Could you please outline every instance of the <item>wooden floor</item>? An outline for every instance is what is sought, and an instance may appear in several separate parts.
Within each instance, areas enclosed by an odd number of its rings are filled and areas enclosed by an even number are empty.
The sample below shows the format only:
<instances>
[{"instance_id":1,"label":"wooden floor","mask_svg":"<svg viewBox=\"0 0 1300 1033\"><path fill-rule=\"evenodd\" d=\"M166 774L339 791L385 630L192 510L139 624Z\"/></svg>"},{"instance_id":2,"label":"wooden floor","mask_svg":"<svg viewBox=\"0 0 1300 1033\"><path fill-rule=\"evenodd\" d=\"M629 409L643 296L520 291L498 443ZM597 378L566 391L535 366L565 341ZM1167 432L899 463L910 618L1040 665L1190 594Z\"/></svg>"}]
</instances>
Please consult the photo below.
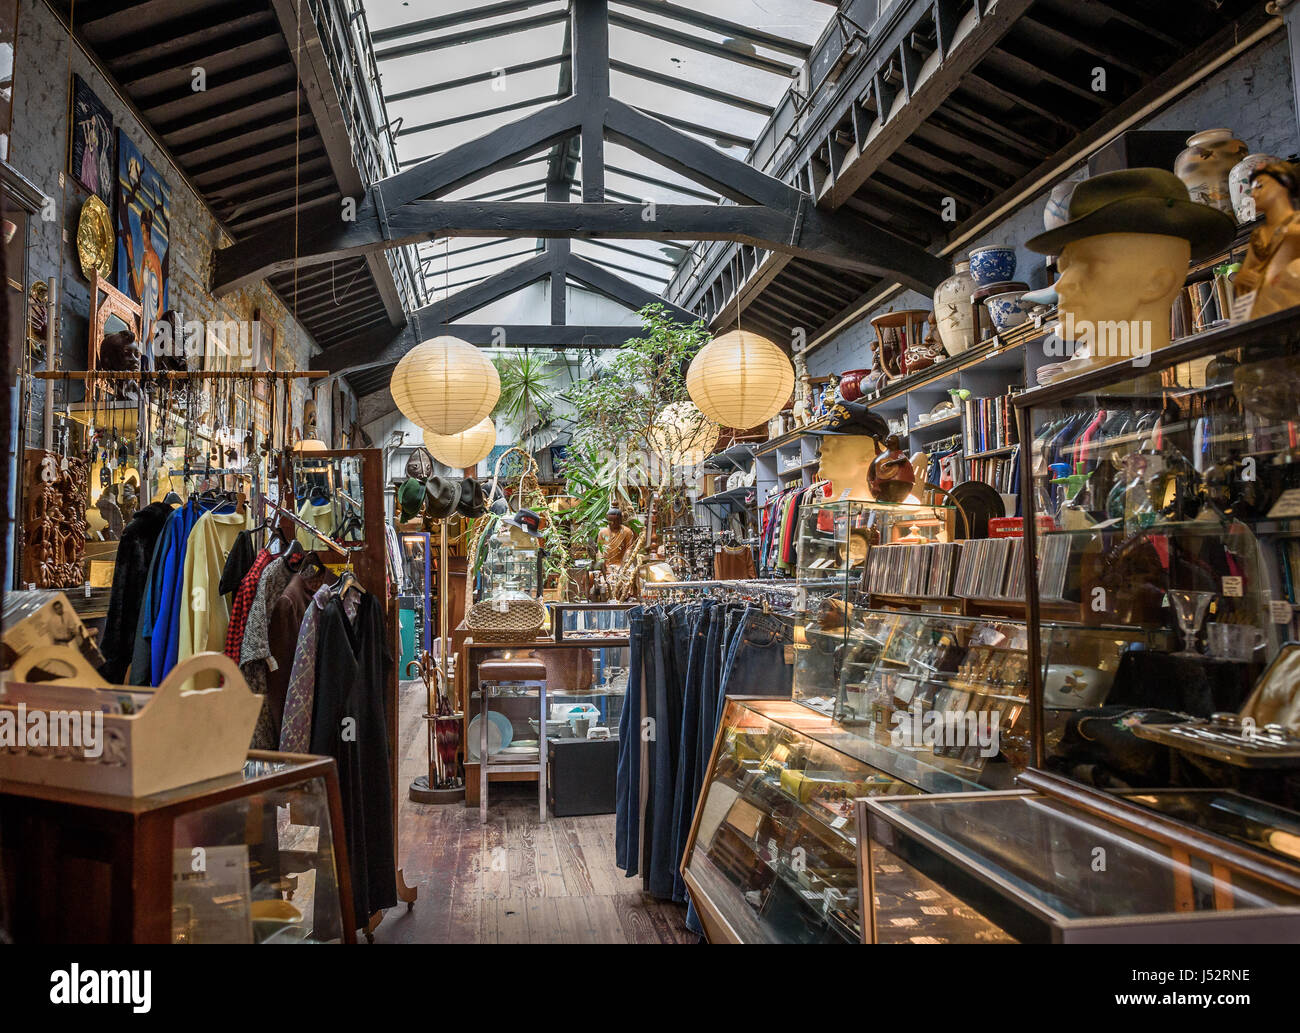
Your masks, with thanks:
<instances>
[{"instance_id":1,"label":"wooden floor","mask_svg":"<svg viewBox=\"0 0 1300 1033\"><path fill-rule=\"evenodd\" d=\"M404 799L399 819L399 861L408 884L418 887L419 898L409 912L403 904L387 914L375 934L376 943L695 943L699 939L684 928L685 907L656 900L642 893L640 877L629 879L614 865L613 814L539 820L535 784L493 784L488 824L480 826L478 810L457 805L419 805ZM411 780L427 771L423 684L402 684L400 790L404 796Z\"/></svg>"}]
</instances>

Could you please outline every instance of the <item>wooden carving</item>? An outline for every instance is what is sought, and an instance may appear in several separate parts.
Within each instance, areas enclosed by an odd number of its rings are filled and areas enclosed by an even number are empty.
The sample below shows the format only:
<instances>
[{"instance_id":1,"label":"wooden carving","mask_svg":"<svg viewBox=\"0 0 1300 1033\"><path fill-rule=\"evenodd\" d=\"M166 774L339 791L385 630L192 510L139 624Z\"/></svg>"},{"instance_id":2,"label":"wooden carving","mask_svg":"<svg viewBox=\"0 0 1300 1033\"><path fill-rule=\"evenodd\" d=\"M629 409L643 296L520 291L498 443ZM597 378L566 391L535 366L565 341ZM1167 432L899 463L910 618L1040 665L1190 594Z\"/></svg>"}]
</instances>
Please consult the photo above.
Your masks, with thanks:
<instances>
[{"instance_id":1,"label":"wooden carving","mask_svg":"<svg viewBox=\"0 0 1300 1033\"><path fill-rule=\"evenodd\" d=\"M87 466L83 459L71 457L66 459L46 451L28 450L24 465L25 483L28 487L23 514L23 582L42 589L78 587L86 581L83 562L88 527L85 515L87 492Z\"/></svg>"}]
</instances>

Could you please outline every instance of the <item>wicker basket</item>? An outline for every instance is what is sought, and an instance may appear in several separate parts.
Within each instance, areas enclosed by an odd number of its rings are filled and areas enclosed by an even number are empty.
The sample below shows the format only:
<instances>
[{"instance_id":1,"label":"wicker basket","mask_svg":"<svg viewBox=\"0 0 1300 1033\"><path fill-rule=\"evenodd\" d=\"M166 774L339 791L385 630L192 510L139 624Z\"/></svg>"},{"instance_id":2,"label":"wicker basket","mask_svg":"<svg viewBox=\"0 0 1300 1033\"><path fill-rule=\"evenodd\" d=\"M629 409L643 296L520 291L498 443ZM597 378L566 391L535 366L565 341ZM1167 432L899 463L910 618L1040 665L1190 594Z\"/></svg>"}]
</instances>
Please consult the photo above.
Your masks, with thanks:
<instances>
[{"instance_id":1,"label":"wicker basket","mask_svg":"<svg viewBox=\"0 0 1300 1033\"><path fill-rule=\"evenodd\" d=\"M486 600L472 605L466 616L466 625L474 642L524 642L538 639L545 624L546 610L542 603L532 598L514 598Z\"/></svg>"}]
</instances>

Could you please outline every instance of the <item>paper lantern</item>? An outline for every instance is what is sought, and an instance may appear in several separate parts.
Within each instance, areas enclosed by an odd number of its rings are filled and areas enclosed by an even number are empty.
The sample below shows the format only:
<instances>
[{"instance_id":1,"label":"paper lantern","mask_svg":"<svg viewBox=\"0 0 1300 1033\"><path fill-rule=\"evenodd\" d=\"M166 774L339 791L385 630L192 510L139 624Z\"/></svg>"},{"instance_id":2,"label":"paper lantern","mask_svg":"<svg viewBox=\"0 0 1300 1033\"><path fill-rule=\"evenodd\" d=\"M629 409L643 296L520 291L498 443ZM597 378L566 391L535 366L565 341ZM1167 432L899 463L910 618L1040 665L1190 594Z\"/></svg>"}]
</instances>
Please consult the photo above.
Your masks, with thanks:
<instances>
[{"instance_id":1,"label":"paper lantern","mask_svg":"<svg viewBox=\"0 0 1300 1033\"><path fill-rule=\"evenodd\" d=\"M476 425L490 414L499 397L500 381L495 367L482 351L465 341L449 336L440 336L422 343L404 355L395 368L391 382L392 395L398 408L406 417L426 431L438 435L455 435Z\"/></svg>"},{"instance_id":2,"label":"paper lantern","mask_svg":"<svg viewBox=\"0 0 1300 1033\"><path fill-rule=\"evenodd\" d=\"M454 469L463 470L474 466L486 458L496 444L497 436L496 427L489 417L457 435L439 435L426 431L424 435L425 446L438 461Z\"/></svg>"},{"instance_id":3,"label":"paper lantern","mask_svg":"<svg viewBox=\"0 0 1300 1033\"><path fill-rule=\"evenodd\" d=\"M706 418L694 404L685 401L667 405L659 415L649 435L650 443L657 456L666 464L692 466L700 464L708 455L717 439L719 431L718 426Z\"/></svg>"},{"instance_id":4,"label":"paper lantern","mask_svg":"<svg viewBox=\"0 0 1300 1033\"><path fill-rule=\"evenodd\" d=\"M736 330L715 339L697 353L687 371L687 388L692 400L708 418L727 428L745 429L762 424L780 412L790 398L794 385L794 371L790 360L777 344L757 334Z\"/></svg>"}]
</instances>

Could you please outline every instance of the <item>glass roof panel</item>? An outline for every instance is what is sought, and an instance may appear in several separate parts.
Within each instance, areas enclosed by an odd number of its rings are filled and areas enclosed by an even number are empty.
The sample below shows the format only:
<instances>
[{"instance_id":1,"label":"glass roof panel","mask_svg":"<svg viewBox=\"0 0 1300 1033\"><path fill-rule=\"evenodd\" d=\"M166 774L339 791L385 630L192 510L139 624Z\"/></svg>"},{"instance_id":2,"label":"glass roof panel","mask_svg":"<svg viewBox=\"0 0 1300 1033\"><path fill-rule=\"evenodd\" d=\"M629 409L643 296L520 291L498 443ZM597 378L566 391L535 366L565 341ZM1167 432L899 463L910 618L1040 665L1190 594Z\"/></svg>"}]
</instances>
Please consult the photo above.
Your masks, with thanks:
<instances>
[{"instance_id":1,"label":"glass roof panel","mask_svg":"<svg viewBox=\"0 0 1300 1033\"><path fill-rule=\"evenodd\" d=\"M407 168L552 104L568 75L569 0L494 0L478 5L459 0L363 0L400 167ZM741 158L791 84L791 74L832 17L834 6L818 0L610 0L611 93L735 157ZM422 244L418 249L427 288L436 299L519 263L543 246L536 239L463 238ZM714 191L608 140L605 182L609 199L683 204L716 202ZM648 289L658 293L685 252L665 241L575 241L573 251ZM544 200L548 154L539 154L447 193L447 199L506 202ZM581 199L576 185L570 199Z\"/></svg>"}]
</instances>

